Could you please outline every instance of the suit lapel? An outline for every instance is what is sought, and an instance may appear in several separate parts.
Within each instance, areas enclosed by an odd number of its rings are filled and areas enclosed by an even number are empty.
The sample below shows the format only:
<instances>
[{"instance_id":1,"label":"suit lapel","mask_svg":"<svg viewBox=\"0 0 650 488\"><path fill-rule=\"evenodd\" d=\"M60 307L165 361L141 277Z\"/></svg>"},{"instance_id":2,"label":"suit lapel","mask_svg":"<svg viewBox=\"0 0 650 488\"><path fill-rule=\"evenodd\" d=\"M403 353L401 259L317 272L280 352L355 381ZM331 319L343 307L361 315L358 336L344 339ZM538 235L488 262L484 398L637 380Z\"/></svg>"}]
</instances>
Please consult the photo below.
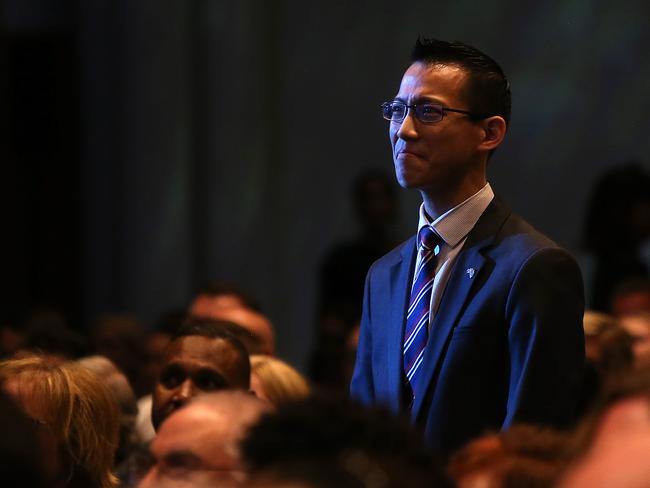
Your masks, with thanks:
<instances>
[{"instance_id":1,"label":"suit lapel","mask_svg":"<svg viewBox=\"0 0 650 488\"><path fill-rule=\"evenodd\" d=\"M401 407L402 373L402 349L405 318L405 311L408 306L412 270L414 266L415 254L415 236L406 242L401 251L401 260L397 260L389 269L389 289L390 317L388 335L388 355L389 367L388 390L390 394L390 408L397 413Z\"/></svg>"},{"instance_id":2,"label":"suit lapel","mask_svg":"<svg viewBox=\"0 0 650 488\"><path fill-rule=\"evenodd\" d=\"M449 338L460 314L463 309L474 283L481 282L477 278L486 261L482 251L492 244L499 229L511 212L495 197L470 233L464 245L455 262L436 314L430 328L430 332L421 371L421 381L429 385L428 389L420 389L424 393L415 399L411 412L413 422L418 418L429 389L436 370L443 356Z\"/></svg>"}]
</instances>

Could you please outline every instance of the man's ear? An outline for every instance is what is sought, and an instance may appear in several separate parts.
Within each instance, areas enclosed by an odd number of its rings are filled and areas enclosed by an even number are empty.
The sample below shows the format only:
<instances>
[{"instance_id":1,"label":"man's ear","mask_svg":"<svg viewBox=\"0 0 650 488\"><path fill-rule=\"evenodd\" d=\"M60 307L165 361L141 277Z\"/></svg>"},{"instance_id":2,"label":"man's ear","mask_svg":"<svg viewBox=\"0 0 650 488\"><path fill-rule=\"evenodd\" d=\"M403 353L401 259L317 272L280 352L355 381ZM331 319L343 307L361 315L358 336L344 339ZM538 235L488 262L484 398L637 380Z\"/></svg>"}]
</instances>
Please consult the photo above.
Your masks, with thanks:
<instances>
[{"instance_id":1,"label":"man's ear","mask_svg":"<svg viewBox=\"0 0 650 488\"><path fill-rule=\"evenodd\" d=\"M502 116L492 116L484 119L480 122L483 130L483 138L479 146L480 149L488 152L492 151L498 147L504 139L507 129L507 125Z\"/></svg>"}]
</instances>

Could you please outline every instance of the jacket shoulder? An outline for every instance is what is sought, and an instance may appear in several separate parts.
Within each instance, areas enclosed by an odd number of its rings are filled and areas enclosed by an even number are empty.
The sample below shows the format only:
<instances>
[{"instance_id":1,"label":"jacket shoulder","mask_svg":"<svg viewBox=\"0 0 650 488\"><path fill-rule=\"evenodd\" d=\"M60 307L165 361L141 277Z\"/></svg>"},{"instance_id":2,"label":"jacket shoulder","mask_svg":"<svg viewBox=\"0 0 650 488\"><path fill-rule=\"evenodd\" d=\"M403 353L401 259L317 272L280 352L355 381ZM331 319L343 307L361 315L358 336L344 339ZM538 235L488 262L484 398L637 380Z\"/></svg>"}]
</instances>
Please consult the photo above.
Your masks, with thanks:
<instances>
[{"instance_id":1,"label":"jacket shoulder","mask_svg":"<svg viewBox=\"0 0 650 488\"><path fill-rule=\"evenodd\" d=\"M502 247L509 252L520 253L531 255L543 250L555 250L564 253L569 254L567 251L546 235L534 227L517 214L513 213L505 220L503 227L497 236L496 242L499 247Z\"/></svg>"}]
</instances>

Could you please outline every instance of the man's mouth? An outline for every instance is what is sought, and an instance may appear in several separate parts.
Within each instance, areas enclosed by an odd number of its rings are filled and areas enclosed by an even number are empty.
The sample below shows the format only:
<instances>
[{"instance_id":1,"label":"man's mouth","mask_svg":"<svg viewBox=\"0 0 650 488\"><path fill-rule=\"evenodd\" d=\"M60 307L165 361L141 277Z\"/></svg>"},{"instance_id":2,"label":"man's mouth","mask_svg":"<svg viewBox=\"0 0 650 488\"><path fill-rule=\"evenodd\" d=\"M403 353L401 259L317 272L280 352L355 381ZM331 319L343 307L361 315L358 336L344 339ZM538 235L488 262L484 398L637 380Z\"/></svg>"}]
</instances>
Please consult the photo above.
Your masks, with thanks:
<instances>
[{"instance_id":1,"label":"man's mouth","mask_svg":"<svg viewBox=\"0 0 650 488\"><path fill-rule=\"evenodd\" d=\"M423 157L418 153L408 149L404 149L397 152L397 158L415 157L419 158Z\"/></svg>"}]
</instances>

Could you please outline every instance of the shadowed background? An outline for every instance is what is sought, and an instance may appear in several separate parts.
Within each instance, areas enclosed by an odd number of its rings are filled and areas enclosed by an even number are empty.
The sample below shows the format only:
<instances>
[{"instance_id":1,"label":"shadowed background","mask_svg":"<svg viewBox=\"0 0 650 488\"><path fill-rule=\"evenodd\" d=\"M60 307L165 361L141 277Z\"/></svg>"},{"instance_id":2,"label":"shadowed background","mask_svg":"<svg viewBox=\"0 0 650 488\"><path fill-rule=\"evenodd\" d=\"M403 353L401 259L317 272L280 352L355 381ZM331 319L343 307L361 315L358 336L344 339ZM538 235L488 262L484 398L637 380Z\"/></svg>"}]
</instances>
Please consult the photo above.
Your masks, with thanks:
<instances>
[{"instance_id":1,"label":"shadowed background","mask_svg":"<svg viewBox=\"0 0 650 488\"><path fill-rule=\"evenodd\" d=\"M49 304L61 308L80 329L101 313L127 311L150 323L169 309L184 307L200 285L213 280L236 282L257 296L278 330L279 353L299 366L305 364L316 319L317 273L323 256L332 245L357 233L348 191L353 179L363 168L378 167L393 171L385 121L380 118L379 104L395 94L418 34L473 44L496 59L510 78L513 92L513 120L506 140L490 163L489 179L493 187L517 212L561 244L578 253L586 202L596 177L607 168L634 158L648 167L650 115L649 5L646 1L598 2L584 0L539 2L503 1L410 2L404 5L382 0L347 2L275 0L85 0L73 1L3 0L1 4L2 42L0 54L2 262L2 320L15 321L32 305ZM399 235L405 238L417 227L418 193L401 191Z\"/></svg>"}]
</instances>

